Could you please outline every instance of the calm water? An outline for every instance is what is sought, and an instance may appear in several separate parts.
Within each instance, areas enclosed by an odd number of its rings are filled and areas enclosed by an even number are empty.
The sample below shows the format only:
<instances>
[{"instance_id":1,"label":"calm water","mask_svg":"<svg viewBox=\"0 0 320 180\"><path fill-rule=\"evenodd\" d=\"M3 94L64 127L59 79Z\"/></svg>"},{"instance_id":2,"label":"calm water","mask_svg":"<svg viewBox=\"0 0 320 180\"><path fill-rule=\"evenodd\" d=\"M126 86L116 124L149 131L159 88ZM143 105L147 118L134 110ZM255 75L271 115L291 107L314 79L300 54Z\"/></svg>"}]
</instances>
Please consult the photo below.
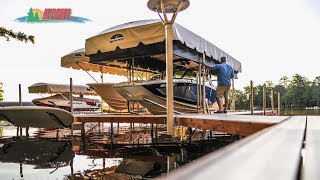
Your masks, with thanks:
<instances>
[{"instance_id":1,"label":"calm water","mask_svg":"<svg viewBox=\"0 0 320 180\"><path fill-rule=\"evenodd\" d=\"M211 140L205 139L200 142L191 144L177 145L173 144L160 146L152 145L121 145L111 148L109 144L102 141L93 141L87 140L83 144L79 137L72 141L68 140L57 140L53 138L44 138L38 134L43 134L43 130L39 133L40 129L30 129L31 138L23 137L19 138L15 137L16 127L5 126L0 129L0 165L0 180L25 179L23 180L74 179L142 179L151 178L166 174L168 170L168 163L174 166L169 168L176 168L185 164L197 158L231 143L239 139L235 136L226 136L216 135ZM54 132L46 132L48 133L55 134ZM121 132L115 135L120 136Z\"/></svg>"}]
</instances>

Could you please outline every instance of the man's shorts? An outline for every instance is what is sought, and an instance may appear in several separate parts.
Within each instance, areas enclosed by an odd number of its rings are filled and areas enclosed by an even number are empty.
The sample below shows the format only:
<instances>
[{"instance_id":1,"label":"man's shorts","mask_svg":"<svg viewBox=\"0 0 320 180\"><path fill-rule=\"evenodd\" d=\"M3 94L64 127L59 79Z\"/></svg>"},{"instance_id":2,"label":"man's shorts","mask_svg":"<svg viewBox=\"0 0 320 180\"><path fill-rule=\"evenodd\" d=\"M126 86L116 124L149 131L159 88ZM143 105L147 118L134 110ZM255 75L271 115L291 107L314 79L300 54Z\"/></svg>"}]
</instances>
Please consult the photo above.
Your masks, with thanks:
<instances>
[{"instance_id":1,"label":"man's shorts","mask_svg":"<svg viewBox=\"0 0 320 180\"><path fill-rule=\"evenodd\" d=\"M230 91L230 86L217 86L216 93L216 97L221 98L225 97L226 95L227 97Z\"/></svg>"}]
</instances>

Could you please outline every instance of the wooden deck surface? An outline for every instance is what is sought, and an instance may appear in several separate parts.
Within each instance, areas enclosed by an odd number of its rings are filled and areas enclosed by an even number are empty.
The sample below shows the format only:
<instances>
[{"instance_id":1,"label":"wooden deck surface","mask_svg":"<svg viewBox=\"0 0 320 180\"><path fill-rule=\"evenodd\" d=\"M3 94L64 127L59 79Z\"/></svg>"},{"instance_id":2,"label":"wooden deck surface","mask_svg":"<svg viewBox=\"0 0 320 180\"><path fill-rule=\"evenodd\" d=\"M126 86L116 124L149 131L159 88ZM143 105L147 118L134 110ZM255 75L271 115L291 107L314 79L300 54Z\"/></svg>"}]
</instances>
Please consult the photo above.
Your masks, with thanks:
<instances>
[{"instance_id":1,"label":"wooden deck surface","mask_svg":"<svg viewBox=\"0 0 320 180\"><path fill-rule=\"evenodd\" d=\"M293 116L288 119L274 126L265 129L255 134L198 159L193 162L170 173L165 179L220 179L229 180L233 179L260 180L307 180L320 179L320 173L318 169L320 165L320 116Z\"/></svg>"},{"instance_id":2,"label":"wooden deck surface","mask_svg":"<svg viewBox=\"0 0 320 180\"><path fill-rule=\"evenodd\" d=\"M209 130L223 132L230 134L235 134L245 136L247 136L285 120L289 117L287 116L272 116L250 115L234 115L231 113L229 114L200 114L178 115L175 116L175 125L196 128L205 130ZM166 115L120 115L98 114L91 115L86 114L84 115L75 115L74 122L81 122L85 123L89 122L112 123L143 123L166 124Z\"/></svg>"}]
</instances>

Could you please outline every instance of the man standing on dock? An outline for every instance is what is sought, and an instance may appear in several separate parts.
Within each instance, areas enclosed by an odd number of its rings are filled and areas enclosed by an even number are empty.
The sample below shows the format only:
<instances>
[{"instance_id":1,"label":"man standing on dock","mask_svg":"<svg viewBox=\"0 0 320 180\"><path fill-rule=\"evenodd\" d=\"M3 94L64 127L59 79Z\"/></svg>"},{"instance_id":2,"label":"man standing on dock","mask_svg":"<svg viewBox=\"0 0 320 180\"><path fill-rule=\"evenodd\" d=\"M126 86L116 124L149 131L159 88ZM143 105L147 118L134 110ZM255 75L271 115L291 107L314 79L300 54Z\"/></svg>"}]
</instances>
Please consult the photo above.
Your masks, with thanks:
<instances>
[{"instance_id":1,"label":"man standing on dock","mask_svg":"<svg viewBox=\"0 0 320 180\"><path fill-rule=\"evenodd\" d=\"M229 97L230 88L231 84L231 80L234 76L234 71L232 67L226 63L226 57L221 57L220 60L221 64L219 64L215 66L212 68L213 72L213 73L217 75L217 79L218 83L216 91L216 98L218 105L219 109L213 113L227 113L227 110L229 102L228 95ZM222 98L224 97L225 106L223 110L222 109Z\"/></svg>"}]
</instances>

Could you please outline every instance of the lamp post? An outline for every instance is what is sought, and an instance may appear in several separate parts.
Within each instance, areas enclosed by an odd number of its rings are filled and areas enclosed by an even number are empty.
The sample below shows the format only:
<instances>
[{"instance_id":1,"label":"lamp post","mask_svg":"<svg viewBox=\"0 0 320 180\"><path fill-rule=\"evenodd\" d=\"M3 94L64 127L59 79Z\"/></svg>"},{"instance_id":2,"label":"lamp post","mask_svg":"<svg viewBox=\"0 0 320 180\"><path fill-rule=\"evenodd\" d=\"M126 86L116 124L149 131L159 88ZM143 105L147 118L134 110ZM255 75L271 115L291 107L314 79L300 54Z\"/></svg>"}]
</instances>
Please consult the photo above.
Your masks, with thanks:
<instances>
[{"instance_id":1,"label":"lamp post","mask_svg":"<svg viewBox=\"0 0 320 180\"><path fill-rule=\"evenodd\" d=\"M147 4L148 8L153 11L157 12L165 27L166 43L166 89L167 121L167 135L173 135L174 118L173 115L174 108L173 99L173 33L172 26L174 22L179 11L185 10L190 4L188 0L149 0ZM171 20L168 19L168 14L173 14Z\"/></svg>"}]
</instances>

